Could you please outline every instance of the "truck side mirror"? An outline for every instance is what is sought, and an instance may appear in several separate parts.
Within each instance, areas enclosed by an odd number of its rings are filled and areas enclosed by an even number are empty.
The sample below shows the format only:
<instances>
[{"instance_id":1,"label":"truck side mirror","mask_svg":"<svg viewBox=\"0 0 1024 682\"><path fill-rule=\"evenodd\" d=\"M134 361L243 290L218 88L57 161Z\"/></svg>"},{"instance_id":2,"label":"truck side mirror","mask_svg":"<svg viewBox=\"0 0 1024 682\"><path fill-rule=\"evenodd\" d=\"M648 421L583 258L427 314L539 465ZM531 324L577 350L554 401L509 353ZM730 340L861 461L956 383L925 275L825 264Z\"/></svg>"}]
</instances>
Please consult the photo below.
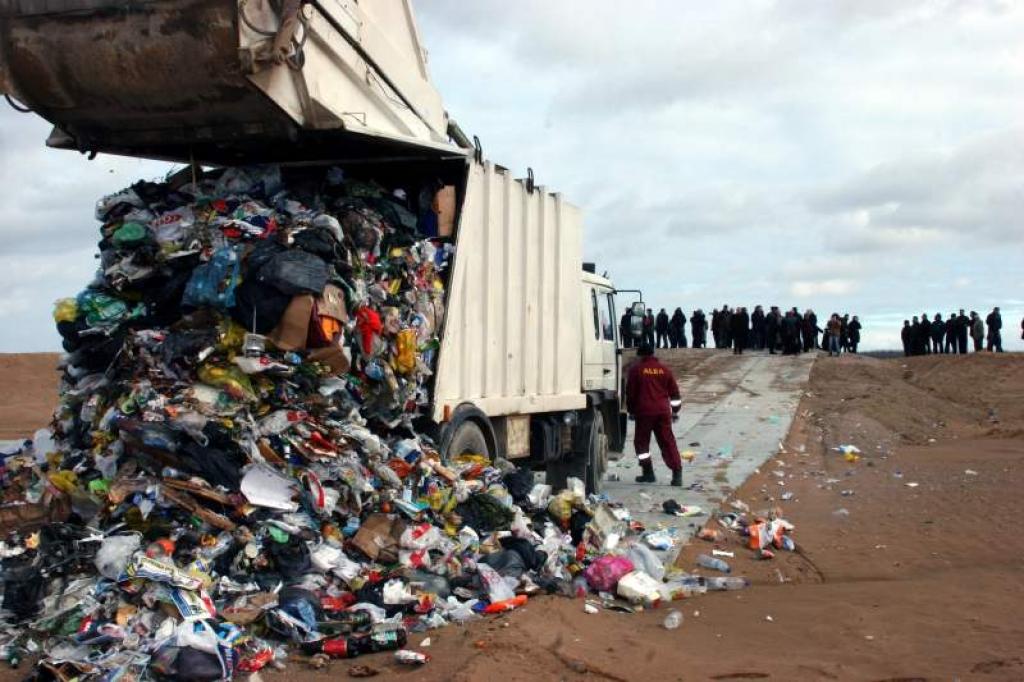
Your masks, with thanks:
<instances>
[{"instance_id":1,"label":"truck side mirror","mask_svg":"<svg viewBox=\"0 0 1024 682\"><path fill-rule=\"evenodd\" d=\"M643 333L643 323L646 312L646 306L644 302L639 301L632 304L630 310L630 333L633 338L638 339L642 337Z\"/></svg>"}]
</instances>

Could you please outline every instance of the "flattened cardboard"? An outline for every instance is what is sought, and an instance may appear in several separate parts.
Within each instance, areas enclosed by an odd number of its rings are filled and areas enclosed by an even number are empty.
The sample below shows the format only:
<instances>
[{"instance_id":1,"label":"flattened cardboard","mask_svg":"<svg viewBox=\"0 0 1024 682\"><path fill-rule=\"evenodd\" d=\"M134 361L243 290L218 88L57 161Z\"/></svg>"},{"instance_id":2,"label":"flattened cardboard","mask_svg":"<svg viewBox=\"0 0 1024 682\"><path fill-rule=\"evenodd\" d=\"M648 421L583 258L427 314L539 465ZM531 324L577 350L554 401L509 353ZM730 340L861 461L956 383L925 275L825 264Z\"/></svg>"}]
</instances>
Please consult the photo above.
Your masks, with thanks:
<instances>
[{"instance_id":1,"label":"flattened cardboard","mask_svg":"<svg viewBox=\"0 0 1024 682\"><path fill-rule=\"evenodd\" d=\"M325 288L323 293L317 301L316 309L318 314L323 316L327 316L342 322L347 322L349 318L346 309L344 293L340 288L334 285L328 284Z\"/></svg>"},{"instance_id":2,"label":"flattened cardboard","mask_svg":"<svg viewBox=\"0 0 1024 682\"><path fill-rule=\"evenodd\" d=\"M280 350L289 351L304 349L307 341L309 325L314 305L314 296L310 294L304 294L293 297L280 321L267 337L269 341Z\"/></svg>"}]
</instances>

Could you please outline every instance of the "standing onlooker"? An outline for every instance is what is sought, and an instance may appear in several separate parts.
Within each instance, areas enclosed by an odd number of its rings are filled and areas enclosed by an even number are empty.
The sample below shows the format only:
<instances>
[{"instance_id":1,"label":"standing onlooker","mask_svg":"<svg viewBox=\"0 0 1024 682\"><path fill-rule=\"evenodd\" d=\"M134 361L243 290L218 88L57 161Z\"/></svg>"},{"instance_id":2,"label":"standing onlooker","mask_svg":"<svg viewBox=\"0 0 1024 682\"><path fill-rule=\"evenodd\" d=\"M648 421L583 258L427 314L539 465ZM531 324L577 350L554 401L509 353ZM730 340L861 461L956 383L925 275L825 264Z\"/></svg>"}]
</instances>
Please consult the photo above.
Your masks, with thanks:
<instances>
[{"instance_id":1,"label":"standing onlooker","mask_svg":"<svg viewBox=\"0 0 1024 682\"><path fill-rule=\"evenodd\" d=\"M957 319L956 331L958 352L965 355L968 351L968 329L970 322L964 312L964 309L960 309Z\"/></svg>"},{"instance_id":2,"label":"standing onlooker","mask_svg":"<svg viewBox=\"0 0 1024 682\"><path fill-rule=\"evenodd\" d=\"M622 347L627 349L633 347L633 341L631 325L632 315L631 310L627 309L623 314L620 320L620 338Z\"/></svg>"},{"instance_id":3,"label":"standing onlooker","mask_svg":"<svg viewBox=\"0 0 1024 682\"><path fill-rule=\"evenodd\" d=\"M726 349L732 347L732 321L733 311L727 305L723 305L720 315L722 340L721 348Z\"/></svg>"},{"instance_id":4,"label":"standing onlooker","mask_svg":"<svg viewBox=\"0 0 1024 682\"><path fill-rule=\"evenodd\" d=\"M752 342L751 347L756 350L763 350L765 346L765 315L762 305L757 305L754 311L751 315L751 322Z\"/></svg>"},{"instance_id":5,"label":"standing onlooker","mask_svg":"<svg viewBox=\"0 0 1024 682\"><path fill-rule=\"evenodd\" d=\"M916 330L915 339L915 354L921 355L928 354L929 350L929 342L931 334L931 324L926 312L919 318L914 316L914 322Z\"/></svg>"},{"instance_id":6,"label":"standing onlooker","mask_svg":"<svg viewBox=\"0 0 1024 682\"><path fill-rule=\"evenodd\" d=\"M710 326L712 334L714 346L716 349L721 347L721 331L722 317L720 311L713 309L712 314L711 324Z\"/></svg>"},{"instance_id":7,"label":"standing onlooker","mask_svg":"<svg viewBox=\"0 0 1024 682\"><path fill-rule=\"evenodd\" d=\"M692 348L702 348L706 347L707 320L705 315L701 309L696 309L691 315L690 319L693 343Z\"/></svg>"},{"instance_id":8,"label":"standing onlooker","mask_svg":"<svg viewBox=\"0 0 1024 682\"><path fill-rule=\"evenodd\" d=\"M805 311L802 328L803 346L803 351L808 352L814 349L817 345L817 337L818 331L816 314L810 309Z\"/></svg>"},{"instance_id":9,"label":"standing onlooker","mask_svg":"<svg viewBox=\"0 0 1024 682\"><path fill-rule=\"evenodd\" d=\"M672 348L687 348L686 326L687 320L681 308L676 308L669 322L669 339Z\"/></svg>"},{"instance_id":10,"label":"standing onlooker","mask_svg":"<svg viewBox=\"0 0 1024 682\"><path fill-rule=\"evenodd\" d=\"M956 314L952 312L946 321L945 328L945 340L943 348L943 352L949 354L956 354L958 345L956 338Z\"/></svg>"},{"instance_id":11,"label":"standing onlooker","mask_svg":"<svg viewBox=\"0 0 1024 682\"><path fill-rule=\"evenodd\" d=\"M994 307L992 312L987 316L986 321L988 329L988 339L987 350L991 352L1003 352L1001 341L1001 332L1002 322L999 307Z\"/></svg>"},{"instance_id":12,"label":"standing onlooker","mask_svg":"<svg viewBox=\"0 0 1024 682\"><path fill-rule=\"evenodd\" d=\"M913 329L909 320L904 320L904 325L901 331L901 338L903 347L904 355L909 357L912 353L913 345Z\"/></svg>"},{"instance_id":13,"label":"standing onlooker","mask_svg":"<svg viewBox=\"0 0 1024 682\"><path fill-rule=\"evenodd\" d=\"M778 306L771 306L769 313L766 315L765 324L766 345L770 354L774 354L778 345L778 340L781 321Z\"/></svg>"},{"instance_id":14,"label":"standing onlooker","mask_svg":"<svg viewBox=\"0 0 1024 682\"><path fill-rule=\"evenodd\" d=\"M837 312L833 313L830 318L825 330L829 333L829 341L828 346L829 356L840 354L840 347L842 331L842 322Z\"/></svg>"},{"instance_id":15,"label":"standing onlooker","mask_svg":"<svg viewBox=\"0 0 1024 682\"><path fill-rule=\"evenodd\" d=\"M799 354L802 348L801 335L801 320L795 308L786 312L782 320L780 333L783 351L783 354L788 355Z\"/></svg>"},{"instance_id":16,"label":"standing onlooker","mask_svg":"<svg viewBox=\"0 0 1024 682\"><path fill-rule=\"evenodd\" d=\"M985 336L985 331L984 322L980 316L976 311L971 311L970 316L971 321L970 330L971 335L974 345L975 352L980 352L983 348L983 344Z\"/></svg>"},{"instance_id":17,"label":"standing onlooker","mask_svg":"<svg viewBox=\"0 0 1024 682\"><path fill-rule=\"evenodd\" d=\"M656 339L656 349L669 348L669 316L663 307L658 313L655 324Z\"/></svg>"},{"instance_id":18,"label":"standing onlooker","mask_svg":"<svg viewBox=\"0 0 1024 682\"><path fill-rule=\"evenodd\" d=\"M936 313L930 327L931 350L934 355L942 352L942 344L945 333L945 323L942 321L941 314Z\"/></svg>"},{"instance_id":19,"label":"standing onlooker","mask_svg":"<svg viewBox=\"0 0 1024 682\"><path fill-rule=\"evenodd\" d=\"M749 333L749 316L744 307L739 307L733 314L731 320L731 333L733 344L733 350L734 354L741 354L748 343Z\"/></svg>"},{"instance_id":20,"label":"standing onlooker","mask_svg":"<svg viewBox=\"0 0 1024 682\"><path fill-rule=\"evenodd\" d=\"M856 354L860 339L860 334L862 327L861 323L859 321L858 316L854 315L848 326L848 332L849 352Z\"/></svg>"}]
</instances>

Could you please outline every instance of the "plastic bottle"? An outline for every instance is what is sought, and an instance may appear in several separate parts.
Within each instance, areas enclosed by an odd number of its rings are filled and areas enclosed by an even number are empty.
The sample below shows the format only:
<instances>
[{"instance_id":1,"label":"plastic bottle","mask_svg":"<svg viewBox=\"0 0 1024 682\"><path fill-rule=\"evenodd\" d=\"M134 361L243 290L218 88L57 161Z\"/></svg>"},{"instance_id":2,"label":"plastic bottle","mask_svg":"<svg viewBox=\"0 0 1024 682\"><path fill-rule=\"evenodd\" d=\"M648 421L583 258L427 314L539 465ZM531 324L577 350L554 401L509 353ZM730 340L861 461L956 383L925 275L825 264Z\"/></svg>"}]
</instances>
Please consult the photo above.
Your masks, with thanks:
<instances>
[{"instance_id":1,"label":"plastic bottle","mask_svg":"<svg viewBox=\"0 0 1024 682\"><path fill-rule=\"evenodd\" d=\"M749 586L749 581L742 577L732 577L717 576L706 578L707 590L734 590L743 589Z\"/></svg>"},{"instance_id":2,"label":"plastic bottle","mask_svg":"<svg viewBox=\"0 0 1024 682\"><path fill-rule=\"evenodd\" d=\"M354 658L364 654L386 651L396 651L404 647L408 641L405 629L398 629L374 633L362 636L344 636L333 638L327 638L302 645L303 652L310 656L321 652L333 658Z\"/></svg>"},{"instance_id":3,"label":"plastic bottle","mask_svg":"<svg viewBox=\"0 0 1024 682\"><path fill-rule=\"evenodd\" d=\"M675 578L664 583L659 588L663 601L670 601L683 599L691 596L703 594L707 591L706 577L700 576L694 576L686 575L681 577Z\"/></svg>"},{"instance_id":4,"label":"plastic bottle","mask_svg":"<svg viewBox=\"0 0 1024 682\"><path fill-rule=\"evenodd\" d=\"M348 633L368 630L373 625L370 612L359 610L357 611L347 611L332 613L326 620L319 623L322 630L329 630L335 633Z\"/></svg>"},{"instance_id":5,"label":"plastic bottle","mask_svg":"<svg viewBox=\"0 0 1024 682\"><path fill-rule=\"evenodd\" d=\"M696 563L701 567L726 573L730 573L731 569L728 563L721 559L710 556L706 554L700 554L696 559Z\"/></svg>"},{"instance_id":6,"label":"plastic bottle","mask_svg":"<svg viewBox=\"0 0 1024 682\"><path fill-rule=\"evenodd\" d=\"M663 622L664 627L669 630L673 630L679 628L683 621L683 615L680 611L673 609L667 615Z\"/></svg>"}]
</instances>

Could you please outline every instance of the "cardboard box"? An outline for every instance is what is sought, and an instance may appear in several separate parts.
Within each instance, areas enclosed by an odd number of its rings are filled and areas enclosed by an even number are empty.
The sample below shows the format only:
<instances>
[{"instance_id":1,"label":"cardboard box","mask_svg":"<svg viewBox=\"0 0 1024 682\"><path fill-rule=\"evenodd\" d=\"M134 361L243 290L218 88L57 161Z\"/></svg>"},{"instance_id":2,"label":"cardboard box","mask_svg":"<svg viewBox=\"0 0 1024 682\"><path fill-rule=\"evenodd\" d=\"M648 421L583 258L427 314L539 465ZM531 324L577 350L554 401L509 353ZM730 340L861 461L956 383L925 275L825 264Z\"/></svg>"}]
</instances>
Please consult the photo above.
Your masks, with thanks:
<instances>
[{"instance_id":1,"label":"cardboard box","mask_svg":"<svg viewBox=\"0 0 1024 682\"><path fill-rule=\"evenodd\" d=\"M267 337L269 341L280 350L289 351L304 349L306 345L310 321L314 305L314 296L310 294L306 294L293 297L280 321Z\"/></svg>"}]
</instances>

